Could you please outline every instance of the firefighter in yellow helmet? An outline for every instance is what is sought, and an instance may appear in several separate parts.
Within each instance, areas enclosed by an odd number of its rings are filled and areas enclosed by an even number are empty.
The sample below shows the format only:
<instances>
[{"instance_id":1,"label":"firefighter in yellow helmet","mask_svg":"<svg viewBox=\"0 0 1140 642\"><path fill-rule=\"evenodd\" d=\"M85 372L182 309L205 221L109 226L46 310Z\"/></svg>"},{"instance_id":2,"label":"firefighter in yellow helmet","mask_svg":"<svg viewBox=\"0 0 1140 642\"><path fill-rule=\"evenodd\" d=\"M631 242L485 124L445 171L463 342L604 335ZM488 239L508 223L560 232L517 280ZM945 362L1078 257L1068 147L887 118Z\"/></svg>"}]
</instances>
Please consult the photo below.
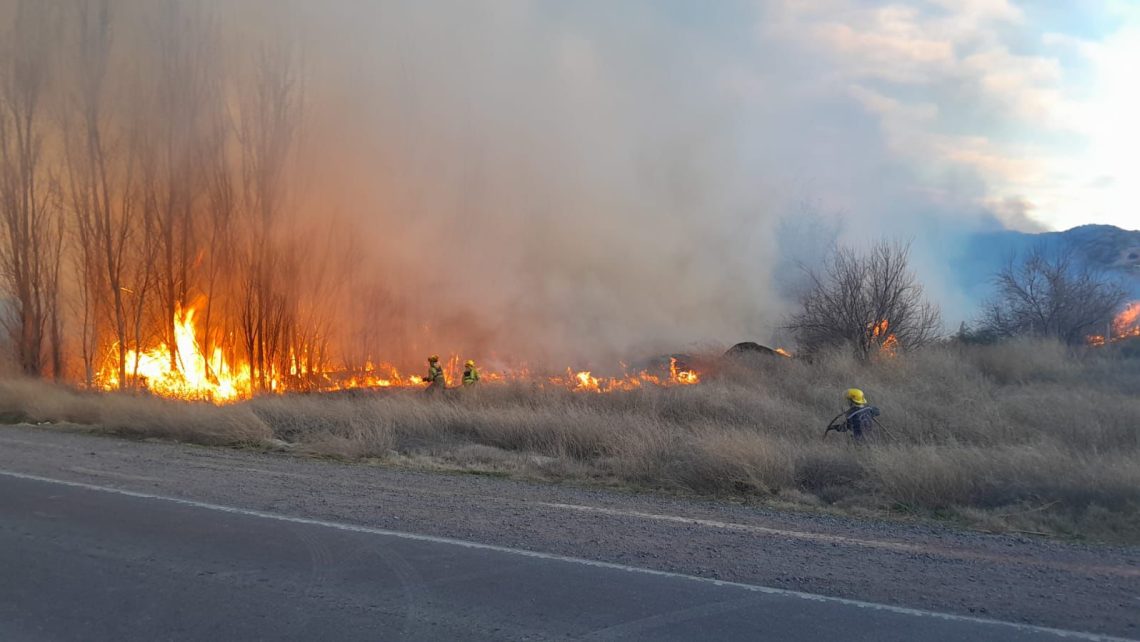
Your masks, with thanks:
<instances>
[{"instance_id":1,"label":"firefighter in yellow helmet","mask_svg":"<svg viewBox=\"0 0 1140 642\"><path fill-rule=\"evenodd\" d=\"M879 409L868 404L862 389L852 388L843 393L848 405L847 409L837 415L828 425L824 433L824 438L831 431L842 432L850 432L857 443L861 443L872 427L877 423L876 418L880 413Z\"/></svg>"},{"instance_id":2,"label":"firefighter in yellow helmet","mask_svg":"<svg viewBox=\"0 0 1140 642\"><path fill-rule=\"evenodd\" d=\"M462 382L463 386L467 387L472 386L478 383L480 379L480 376L474 360L469 359L465 363L465 368L463 373Z\"/></svg>"},{"instance_id":3,"label":"firefighter in yellow helmet","mask_svg":"<svg viewBox=\"0 0 1140 642\"><path fill-rule=\"evenodd\" d=\"M439 364L439 355L433 355L428 358L429 369L424 381L428 383L427 391L432 392L443 390L446 386L446 382L443 371Z\"/></svg>"},{"instance_id":4,"label":"firefighter in yellow helmet","mask_svg":"<svg viewBox=\"0 0 1140 642\"><path fill-rule=\"evenodd\" d=\"M880 412L877 407L869 405L862 390L855 388L846 390L845 397L848 402L848 408L844 413L846 430L850 431L855 441L861 442L866 434L869 434L871 428Z\"/></svg>"}]
</instances>

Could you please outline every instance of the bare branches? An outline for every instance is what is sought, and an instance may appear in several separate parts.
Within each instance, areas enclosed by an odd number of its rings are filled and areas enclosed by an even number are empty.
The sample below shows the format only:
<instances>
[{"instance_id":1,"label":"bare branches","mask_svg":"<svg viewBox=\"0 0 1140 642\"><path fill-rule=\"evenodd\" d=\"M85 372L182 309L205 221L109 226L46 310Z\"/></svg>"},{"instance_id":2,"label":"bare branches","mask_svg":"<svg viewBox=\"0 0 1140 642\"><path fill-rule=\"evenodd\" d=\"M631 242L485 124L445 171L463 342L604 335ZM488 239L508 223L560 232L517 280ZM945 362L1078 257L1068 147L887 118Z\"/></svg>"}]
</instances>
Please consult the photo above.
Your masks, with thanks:
<instances>
[{"instance_id":1,"label":"bare branches","mask_svg":"<svg viewBox=\"0 0 1140 642\"><path fill-rule=\"evenodd\" d=\"M275 372L288 372L297 346L287 345L295 320L295 306L285 290L290 263L294 258L279 246L287 188L285 178L295 142L301 114L302 95L294 57L287 48L261 50L253 76L253 81L240 110L238 137L241 150L243 219L249 242L243 261L244 276L242 324L245 345L256 390L268 390Z\"/></svg>"},{"instance_id":2,"label":"bare branches","mask_svg":"<svg viewBox=\"0 0 1140 642\"><path fill-rule=\"evenodd\" d=\"M21 371L26 375L40 376L48 365L59 375L60 334L57 330L59 235L56 192L42 155L45 134L44 99L53 59L49 46L54 12L50 5L22 0L18 6L8 48L0 57L0 238L0 274L4 288L11 293L14 310L0 318L14 342ZM51 344L52 359L45 365L45 344Z\"/></svg>"},{"instance_id":3,"label":"bare branches","mask_svg":"<svg viewBox=\"0 0 1140 642\"><path fill-rule=\"evenodd\" d=\"M78 234L80 254L79 266L84 292L85 369L90 380L101 352L98 329L106 316L113 330L119 386L126 385L130 311L125 297L134 292L126 280L129 242L136 230L137 202L133 188L137 167L133 154L118 166L109 142L107 121L104 109L107 98L107 74L110 64L112 47L110 6L107 0L75 2L73 15L77 42L70 61L75 73L69 84L74 88L68 102L74 107L65 116L66 150L71 202ZM134 306L143 304L135 299Z\"/></svg>"},{"instance_id":4,"label":"bare branches","mask_svg":"<svg viewBox=\"0 0 1140 642\"><path fill-rule=\"evenodd\" d=\"M809 355L825 348L850 345L861 358L867 358L881 349L912 349L932 342L940 335L941 321L938 309L924 298L922 288L908 266L908 246L882 242L875 245L864 255L847 248L837 248L822 270L807 270L808 286L800 301L801 310L791 316L787 327L794 333L801 352Z\"/></svg>"},{"instance_id":5,"label":"bare branches","mask_svg":"<svg viewBox=\"0 0 1140 642\"><path fill-rule=\"evenodd\" d=\"M983 332L999 337L1028 336L1054 337L1068 344L1077 344L1104 327L1128 297L1126 291L1104 275L1080 263L1070 250L1051 253L1038 246L1019 260L1014 256L994 278L996 293L987 304L981 323Z\"/></svg>"},{"instance_id":6,"label":"bare branches","mask_svg":"<svg viewBox=\"0 0 1140 642\"><path fill-rule=\"evenodd\" d=\"M157 297L162 316L163 339L169 345L172 367L176 367L179 358L174 325L178 311L189 307L192 286L190 273L199 249L199 234L210 233L195 223L195 216L205 204L211 160L208 155L220 152L211 138L214 112L221 110L221 95L216 79L221 75L220 62L211 53L217 49L217 28L199 4L180 0L166 0L157 7L148 30L153 38L157 56L148 72L153 81L144 97L147 106L139 120L147 136L143 149L149 157L145 215L157 246Z\"/></svg>"}]
</instances>

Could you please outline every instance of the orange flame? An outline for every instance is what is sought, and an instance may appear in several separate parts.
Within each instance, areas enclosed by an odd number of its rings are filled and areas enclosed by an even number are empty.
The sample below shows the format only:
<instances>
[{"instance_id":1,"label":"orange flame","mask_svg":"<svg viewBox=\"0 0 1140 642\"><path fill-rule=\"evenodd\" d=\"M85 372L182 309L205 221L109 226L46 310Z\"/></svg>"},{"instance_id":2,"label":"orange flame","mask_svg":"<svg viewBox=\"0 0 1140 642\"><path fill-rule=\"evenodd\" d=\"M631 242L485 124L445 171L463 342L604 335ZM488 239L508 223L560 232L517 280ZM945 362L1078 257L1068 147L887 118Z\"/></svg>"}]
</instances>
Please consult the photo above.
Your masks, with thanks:
<instances>
[{"instance_id":1,"label":"orange flame","mask_svg":"<svg viewBox=\"0 0 1140 642\"><path fill-rule=\"evenodd\" d=\"M682 385L692 385L700 382L699 376L695 371L689 370L679 370L677 364L677 358L670 358L670 381L675 384Z\"/></svg>"},{"instance_id":2,"label":"orange flame","mask_svg":"<svg viewBox=\"0 0 1140 642\"><path fill-rule=\"evenodd\" d=\"M1135 337L1140 336L1140 300L1129 304L1113 321L1113 334L1116 339Z\"/></svg>"},{"instance_id":3,"label":"orange flame","mask_svg":"<svg viewBox=\"0 0 1140 642\"><path fill-rule=\"evenodd\" d=\"M251 397L253 389L249 363L236 364L228 360L221 347L213 347L207 356L199 344L195 318L196 310L192 307L177 312L174 319L175 353L165 343L146 351L131 350L126 355L127 386L137 386L162 396L183 399L199 399L222 403ZM393 364L367 362L362 369L351 371L315 369L292 353L287 362L287 377L271 376L269 390L279 393L302 386L307 390L342 390L422 387L425 383L421 376L402 374ZM701 377L695 370L680 366L676 358L670 358L668 379L645 371L613 377L595 377L591 371L574 371L568 367L565 377L550 377L544 381L552 386L565 387L577 392L603 393L636 390L646 385L665 386L691 385L700 383ZM492 385L515 381L533 381L542 386L543 379L533 379L528 369L504 372L481 371L481 385ZM108 390L124 387L119 380L117 358L111 358L101 369L98 379L99 386ZM456 354L449 357L444 368L448 380L458 380L462 359Z\"/></svg>"},{"instance_id":4,"label":"orange flame","mask_svg":"<svg viewBox=\"0 0 1140 642\"><path fill-rule=\"evenodd\" d=\"M566 378L554 377L548 380L551 384L565 386L576 392L590 392L603 393L636 390L648 384L663 387L669 386L692 385L700 383L700 376L695 370L679 367L676 358L670 358L669 379L665 380L644 370L635 374L627 374L621 377L595 377L590 370L575 372L568 368Z\"/></svg>"},{"instance_id":5,"label":"orange flame","mask_svg":"<svg viewBox=\"0 0 1140 642\"><path fill-rule=\"evenodd\" d=\"M889 320L883 319L877 323L873 323L868 326L871 336L872 343L877 344L879 348L879 353L888 357L893 357L897 356L899 345L898 337L893 333L889 333Z\"/></svg>"},{"instance_id":6,"label":"orange flame","mask_svg":"<svg viewBox=\"0 0 1140 642\"><path fill-rule=\"evenodd\" d=\"M1130 303L1113 319L1108 336L1102 335L1092 335L1087 338L1087 343L1092 346L1099 347L1110 343L1133 338L1140 337L1140 301L1135 301Z\"/></svg>"},{"instance_id":7,"label":"orange flame","mask_svg":"<svg viewBox=\"0 0 1140 642\"><path fill-rule=\"evenodd\" d=\"M380 388L416 386L422 384L422 379L418 376L403 377L393 364L384 363L377 366L368 361L361 372L351 376L335 386L342 389Z\"/></svg>"},{"instance_id":8,"label":"orange flame","mask_svg":"<svg viewBox=\"0 0 1140 642\"><path fill-rule=\"evenodd\" d=\"M185 399L200 399L221 402L231 401L250 396L250 373L248 365L235 368L226 360L220 347L215 348L210 355L204 355L197 340L194 321L195 309L177 309L174 320L175 356L165 343L145 352L134 350L128 351L126 357L126 372L137 384L152 392L163 396ZM116 364L107 364L100 379L105 389L120 388ZM278 383L275 377L272 384L275 389Z\"/></svg>"}]
</instances>

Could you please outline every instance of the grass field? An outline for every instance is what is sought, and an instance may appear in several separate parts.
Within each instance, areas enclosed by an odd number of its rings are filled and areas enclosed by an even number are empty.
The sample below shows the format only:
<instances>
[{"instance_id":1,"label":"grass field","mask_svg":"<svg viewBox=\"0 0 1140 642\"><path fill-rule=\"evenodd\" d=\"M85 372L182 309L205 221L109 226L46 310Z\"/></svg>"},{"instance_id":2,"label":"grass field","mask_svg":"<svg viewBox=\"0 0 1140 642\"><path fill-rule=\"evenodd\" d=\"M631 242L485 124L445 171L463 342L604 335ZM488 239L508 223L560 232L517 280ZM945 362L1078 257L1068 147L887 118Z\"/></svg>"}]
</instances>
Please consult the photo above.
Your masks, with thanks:
<instances>
[{"instance_id":1,"label":"grass field","mask_svg":"<svg viewBox=\"0 0 1140 642\"><path fill-rule=\"evenodd\" d=\"M266 397L225 407L136 396L86 393L34 382L11 381L0 384L0 418L7 422L71 423L123 435L167 438L203 444L264 446L283 441L300 453L534 478L615 485L879 515L902 514L949 519L987 530L1015 530L1125 542L1140 542L1140 362L1111 350L1070 350L1053 343L1025 342L990 346L942 346L864 366L837 354L812 363L774 358L728 363L706 374L701 385L594 394L516 384L491 386L430 398L417 391L386 391L374 394ZM821 438L823 425L841 409L844 388L863 387L889 432L864 447L855 447L844 434Z\"/></svg>"}]
</instances>

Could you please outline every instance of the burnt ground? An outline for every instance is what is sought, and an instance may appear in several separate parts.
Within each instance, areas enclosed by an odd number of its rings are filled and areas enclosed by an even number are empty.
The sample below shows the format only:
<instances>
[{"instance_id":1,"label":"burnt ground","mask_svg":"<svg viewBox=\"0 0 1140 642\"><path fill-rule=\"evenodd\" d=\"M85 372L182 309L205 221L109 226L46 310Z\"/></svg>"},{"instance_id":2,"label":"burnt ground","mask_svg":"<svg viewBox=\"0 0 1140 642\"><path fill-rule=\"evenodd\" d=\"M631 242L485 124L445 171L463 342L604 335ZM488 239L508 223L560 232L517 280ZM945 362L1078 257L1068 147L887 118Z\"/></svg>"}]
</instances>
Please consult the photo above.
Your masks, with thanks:
<instances>
[{"instance_id":1,"label":"burnt ground","mask_svg":"<svg viewBox=\"0 0 1140 642\"><path fill-rule=\"evenodd\" d=\"M1140 638L1140 548L1075 544L1032 538L967 532L925 523L899 523L776 511L760 507L577 487L532 483L474 475L429 473L372 465L349 464L291 456L157 442L136 442L43 427L0 426L0 470L262 511L477 542L838 597L1068 629Z\"/></svg>"}]
</instances>

